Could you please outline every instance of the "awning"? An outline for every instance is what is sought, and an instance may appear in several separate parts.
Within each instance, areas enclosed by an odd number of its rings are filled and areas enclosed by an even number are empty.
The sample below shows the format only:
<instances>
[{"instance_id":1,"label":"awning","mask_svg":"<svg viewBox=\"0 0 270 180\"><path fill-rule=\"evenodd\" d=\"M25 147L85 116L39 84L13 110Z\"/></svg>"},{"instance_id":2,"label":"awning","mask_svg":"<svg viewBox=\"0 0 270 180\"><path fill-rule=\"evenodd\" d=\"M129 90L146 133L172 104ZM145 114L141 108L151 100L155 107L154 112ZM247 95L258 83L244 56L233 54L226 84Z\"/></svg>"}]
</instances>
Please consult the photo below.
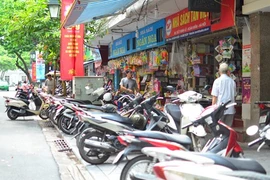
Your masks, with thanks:
<instances>
[{"instance_id":1,"label":"awning","mask_svg":"<svg viewBox=\"0 0 270 180\"><path fill-rule=\"evenodd\" d=\"M92 20L100 19L106 17L116 15L120 13L123 13L126 9L127 8L139 0L74 0L73 4L63 24L61 25L64 27L69 27L89 22Z\"/></svg>"}]
</instances>

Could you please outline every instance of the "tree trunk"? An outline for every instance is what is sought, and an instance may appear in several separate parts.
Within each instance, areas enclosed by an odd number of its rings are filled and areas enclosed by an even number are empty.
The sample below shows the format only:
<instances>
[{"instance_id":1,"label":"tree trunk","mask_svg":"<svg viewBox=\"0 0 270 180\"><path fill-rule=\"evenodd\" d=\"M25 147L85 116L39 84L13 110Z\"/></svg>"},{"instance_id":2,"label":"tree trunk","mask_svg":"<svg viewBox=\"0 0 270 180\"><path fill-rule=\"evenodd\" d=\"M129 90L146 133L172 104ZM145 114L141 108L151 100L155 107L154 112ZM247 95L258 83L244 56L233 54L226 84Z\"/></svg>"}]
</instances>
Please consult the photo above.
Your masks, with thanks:
<instances>
[{"instance_id":1,"label":"tree trunk","mask_svg":"<svg viewBox=\"0 0 270 180\"><path fill-rule=\"evenodd\" d=\"M30 74L28 70L28 67L26 63L22 57L19 53L15 52L15 53L17 57L16 63L15 65L24 72L27 77L27 78L29 81L29 83L32 83L32 79ZM19 61L20 59L23 65L23 68L19 63Z\"/></svg>"}]
</instances>

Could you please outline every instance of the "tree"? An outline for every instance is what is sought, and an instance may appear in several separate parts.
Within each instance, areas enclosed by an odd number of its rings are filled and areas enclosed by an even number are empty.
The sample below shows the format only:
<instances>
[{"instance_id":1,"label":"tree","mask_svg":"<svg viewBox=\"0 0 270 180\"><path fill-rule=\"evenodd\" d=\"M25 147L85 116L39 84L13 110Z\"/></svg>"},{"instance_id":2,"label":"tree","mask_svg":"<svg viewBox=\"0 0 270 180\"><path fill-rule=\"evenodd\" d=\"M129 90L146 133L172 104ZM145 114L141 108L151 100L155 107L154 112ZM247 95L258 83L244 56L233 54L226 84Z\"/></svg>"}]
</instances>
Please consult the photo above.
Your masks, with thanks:
<instances>
[{"instance_id":1,"label":"tree","mask_svg":"<svg viewBox=\"0 0 270 180\"><path fill-rule=\"evenodd\" d=\"M16 57L15 65L25 73L31 83L31 77L28 71L30 55L30 52L36 50L42 51L44 55L44 59L51 61L59 57L60 45L60 33L59 29L60 25L60 21L55 20L51 20L49 14L47 7L47 0L2 0L0 3L0 38L0 43L8 53L8 54L13 55ZM28 56L24 57L23 54L28 53Z\"/></svg>"},{"instance_id":2,"label":"tree","mask_svg":"<svg viewBox=\"0 0 270 180\"><path fill-rule=\"evenodd\" d=\"M12 58L14 56L16 60L15 65L25 73L31 83L31 77L28 71L30 56L30 52L37 50L43 53L43 59L45 59L47 63L52 62L53 64L59 59L60 55L60 19L56 20L51 20L47 6L48 0L1 0L0 3L0 43ZM88 44L89 40L95 36L93 35L101 36L105 35L105 29L106 20L99 21L93 21L86 25L85 32L87 32L85 43ZM27 56L22 55L27 53Z\"/></svg>"}]
</instances>

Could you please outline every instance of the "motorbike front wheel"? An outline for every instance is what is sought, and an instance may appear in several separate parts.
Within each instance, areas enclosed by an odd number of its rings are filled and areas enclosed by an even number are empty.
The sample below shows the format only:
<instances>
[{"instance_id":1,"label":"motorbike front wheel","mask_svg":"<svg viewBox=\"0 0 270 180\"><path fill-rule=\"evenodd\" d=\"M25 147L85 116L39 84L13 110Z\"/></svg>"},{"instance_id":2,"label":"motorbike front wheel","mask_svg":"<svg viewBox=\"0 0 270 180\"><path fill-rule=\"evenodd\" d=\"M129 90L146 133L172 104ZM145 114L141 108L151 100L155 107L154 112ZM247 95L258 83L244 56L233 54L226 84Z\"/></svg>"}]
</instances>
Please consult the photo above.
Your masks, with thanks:
<instances>
[{"instance_id":1,"label":"motorbike front wheel","mask_svg":"<svg viewBox=\"0 0 270 180\"><path fill-rule=\"evenodd\" d=\"M39 114L39 117L44 120L48 119L48 114L46 109L42 109Z\"/></svg>"},{"instance_id":2,"label":"motorbike front wheel","mask_svg":"<svg viewBox=\"0 0 270 180\"><path fill-rule=\"evenodd\" d=\"M70 119L64 116L62 116L58 119L57 124L57 125L60 130L66 134L71 135L74 133L74 127L75 129L74 125L71 124L71 127L70 124L71 123L73 122L70 122Z\"/></svg>"},{"instance_id":3,"label":"motorbike front wheel","mask_svg":"<svg viewBox=\"0 0 270 180\"><path fill-rule=\"evenodd\" d=\"M14 112L12 108L9 108L7 112L7 114L8 118L12 120L16 120L17 119L19 115L15 112Z\"/></svg>"},{"instance_id":4,"label":"motorbike front wheel","mask_svg":"<svg viewBox=\"0 0 270 180\"><path fill-rule=\"evenodd\" d=\"M109 158L111 154L108 152L102 151L102 149L98 148L88 147L86 143L85 145L85 141L86 141L89 139L102 142L107 142L107 137L105 136L100 132L93 130L93 131L85 133L83 133L79 140L78 146L79 152L83 160L94 165L101 164L102 164Z\"/></svg>"},{"instance_id":5,"label":"motorbike front wheel","mask_svg":"<svg viewBox=\"0 0 270 180\"><path fill-rule=\"evenodd\" d=\"M133 175L137 173L149 174L153 174L153 167L156 162L154 164L152 157L144 156L146 155L140 155L142 156L138 156L129 161L124 167L121 173L120 180L130 180Z\"/></svg>"}]
</instances>

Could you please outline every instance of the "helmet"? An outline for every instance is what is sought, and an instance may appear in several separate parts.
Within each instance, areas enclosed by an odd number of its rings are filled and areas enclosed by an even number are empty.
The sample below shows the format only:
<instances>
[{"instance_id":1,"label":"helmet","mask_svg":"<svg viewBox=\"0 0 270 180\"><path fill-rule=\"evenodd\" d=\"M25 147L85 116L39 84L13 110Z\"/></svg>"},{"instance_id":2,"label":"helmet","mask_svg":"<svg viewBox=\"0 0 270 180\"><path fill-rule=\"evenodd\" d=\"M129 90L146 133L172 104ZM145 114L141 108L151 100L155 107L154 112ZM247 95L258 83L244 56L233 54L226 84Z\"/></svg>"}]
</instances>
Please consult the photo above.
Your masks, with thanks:
<instances>
[{"instance_id":1,"label":"helmet","mask_svg":"<svg viewBox=\"0 0 270 180\"><path fill-rule=\"evenodd\" d=\"M103 100L107 102L111 101L112 99L112 94L110 93L105 93L103 96Z\"/></svg>"},{"instance_id":2,"label":"helmet","mask_svg":"<svg viewBox=\"0 0 270 180\"><path fill-rule=\"evenodd\" d=\"M141 115L143 114L136 113L130 117L131 120L133 124L134 128L138 129L142 129L140 130L144 129L145 126L147 121L145 117L146 116Z\"/></svg>"}]
</instances>

